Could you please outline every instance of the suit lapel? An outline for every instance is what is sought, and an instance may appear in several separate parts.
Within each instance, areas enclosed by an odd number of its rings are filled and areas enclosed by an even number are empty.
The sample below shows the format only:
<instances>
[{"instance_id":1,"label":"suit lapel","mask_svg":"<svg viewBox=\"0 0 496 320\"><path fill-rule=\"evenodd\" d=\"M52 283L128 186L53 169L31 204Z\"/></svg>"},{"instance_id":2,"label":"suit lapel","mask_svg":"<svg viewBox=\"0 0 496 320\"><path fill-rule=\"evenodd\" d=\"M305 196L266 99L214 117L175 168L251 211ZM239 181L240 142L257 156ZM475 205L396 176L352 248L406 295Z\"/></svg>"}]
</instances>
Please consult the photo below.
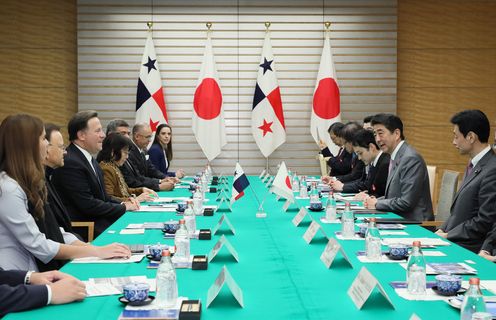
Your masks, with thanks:
<instances>
[{"instance_id":1,"label":"suit lapel","mask_svg":"<svg viewBox=\"0 0 496 320\"><path fill-rule=\"evenodd\" d=\"M492 151L491 150L482 157L474 168L470 176L463 180L462 185L461 185L453 200L452 205L455 203L458 196L481 172L486 164L489 160L492 155Z\"/></svg>"}]
</instances>

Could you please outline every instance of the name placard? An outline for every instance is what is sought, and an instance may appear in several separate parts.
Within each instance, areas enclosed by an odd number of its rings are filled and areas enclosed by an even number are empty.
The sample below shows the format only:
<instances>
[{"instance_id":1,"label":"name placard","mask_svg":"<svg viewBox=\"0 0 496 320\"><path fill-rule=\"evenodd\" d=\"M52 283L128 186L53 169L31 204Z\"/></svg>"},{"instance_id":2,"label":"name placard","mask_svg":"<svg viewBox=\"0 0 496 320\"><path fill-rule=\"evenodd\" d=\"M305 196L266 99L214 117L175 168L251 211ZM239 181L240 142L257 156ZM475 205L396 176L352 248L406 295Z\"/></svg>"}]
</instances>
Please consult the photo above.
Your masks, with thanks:
<instances>
[{"instance_id":1,"label":"name placard","mask_svg":"<svg viewBox=\"0 0 496 320\"><path fill-rule=\"evenodd\" d=\"M220 228L223 225L224 221L227 225L230 231L235 235L235 230L233 226L228 218L226 214L223 214L216 225L212 230L212 234L214 234L214 235L218 232Z\"/></svg>"},{"instance_id":2,"label":"name placard","mask_svg":"<svg viewBox=\"0 0 496 320\"><path fill-rule=\"evenodd\" d=\"M231 255L235 258L236 262L239 262L239 256L237 252L232 245L227 239L223 234L221 237L211 250L208 255L208 261L211 262L220 251L224 245L225 245Z\"/></svg>"},{"instance_id":3,"label":"name placard","mask_svg":"<svg viewBox=\"0 0 496 320\"><path fill-rule=\"evenodd\" d=\"M207 294L207 309L218 295L224 285L226 283L230 291L234 297L241 307L244 307L243 294L241 289L236 282L229 272L226 266L223 266L219 274L212 285L210 287Z\"/></svg>"},{"instance_id":4,"label":"name placard","mask_svg":"<svg viewBox=\"0 0 496 320\"><path fill-rule=\"evenodd\" d=\"M353 265L342 247L337 241L336 239L332 238L330 238L323 252L320 257L320 259L324 264L327 268L330 268L338 252L340 252L343 257L353 269Z\"/></svg>"},{"instance_id":5,"label":"name placard","mask_svg":"<svg viewBox=\"0 0 496 320\"><path fill-rule=\"evenodd\" d=\"M370 296L376 286L380 292L393 308L394 310L394 306L391 300L386 293L382 286L372 274L368 270L366 267L362 267L362 268L353 282L351 286L348 290L348 294L358 309L361 309Z\"/></svg>"},{"instance_id":6,"label":"name placard","mask_svg":"<svg viewBox=\"0 0 496 320\"><path fill-rule=\"evenodd\" d=\"M319 230L320 230L325 237L328 238L325 232L322 228L320 224L314 220L315 221L312 221L310 225L304 234L303 237L307 244L311 244L310 243L313 239Z\"/></svg>"},{"instance_id":7,"label":"name placard","mask_svg":"<svg viewBox=\"0 0 496 320\"><path fill-rule=\"evenodd\" d=\"M295 216L292 220L293 225L297 227L303 220L308 213L305 208L302 207Z\"/></svg>"},{"instance_id":8,"label":"name placard","mask_svg":"<svg viewBox=\"0 0 496 320\"><path fill-rule=\"evenodd\" d=\"M266 172L266 169L262 169L264 170L260 173L259 178L261 179L265 176Z\"/></svg>"}]
</instances>

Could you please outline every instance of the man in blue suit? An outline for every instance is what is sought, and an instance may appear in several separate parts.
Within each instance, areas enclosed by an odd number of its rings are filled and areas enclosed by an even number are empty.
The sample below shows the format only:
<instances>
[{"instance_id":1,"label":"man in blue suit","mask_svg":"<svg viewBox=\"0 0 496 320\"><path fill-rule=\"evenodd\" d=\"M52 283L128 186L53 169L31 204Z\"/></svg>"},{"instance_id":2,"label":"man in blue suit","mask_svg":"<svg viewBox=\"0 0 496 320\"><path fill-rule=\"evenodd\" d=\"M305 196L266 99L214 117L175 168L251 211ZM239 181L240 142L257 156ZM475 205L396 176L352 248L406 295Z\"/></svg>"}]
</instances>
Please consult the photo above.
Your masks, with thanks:
<instances>
[{"instance_id":1,"label":"man in blue suit","mask_svg":"<svg viewBox=\"0 0 496 320\"><path fill-rule=\"evenodd\" d=\"M71 276L58 271L51 271L42 273L13 270L4 270L0 268L0 318L8 313L27 310L44 306L48 304L63 304L83 300L86 295L85 284Z\"/></svg>"}]
</instances>

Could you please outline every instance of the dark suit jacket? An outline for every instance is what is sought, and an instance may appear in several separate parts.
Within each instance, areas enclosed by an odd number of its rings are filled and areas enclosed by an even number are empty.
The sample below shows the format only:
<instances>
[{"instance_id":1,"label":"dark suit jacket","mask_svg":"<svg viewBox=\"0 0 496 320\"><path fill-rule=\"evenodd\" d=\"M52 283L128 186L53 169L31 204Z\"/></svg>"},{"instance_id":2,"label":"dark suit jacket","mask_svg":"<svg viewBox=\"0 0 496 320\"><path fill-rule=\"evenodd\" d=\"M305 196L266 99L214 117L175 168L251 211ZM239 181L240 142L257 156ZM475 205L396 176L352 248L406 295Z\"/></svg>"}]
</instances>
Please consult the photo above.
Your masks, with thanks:
<instances>
[{"instance_id":1,"label":"dark suit jacket","mask_svg":"<svg viewBox=\"0 0 496 320\"><path fill-rule=\"evenodd\" d=\"M386 189L384 198L379 198L376 205L377 210L388 211L401 215L404 219L421 221L426 220L433 220L433 213L428 174L426 165L424 159L410 146L405 141L396 154L395 163L388 177L386 185Z\"/></svg>"},{"instance_id":2,"label":"dark suit jacket","mask_svg":"<svg viewBox=\"0 0 496 320\"><path fill-rule=\"evenodd\" d=\"M389 162L390 158L389 154L382 153L375 167L371 166L370 165L368 174L365 174L365 170L361 179L350 182L344 184L343 188L343 192L348 193L353 193L363 191L367 191L369 195L380 197L384 196L387 181L388 173Z\"/></svg>"},{"instance_id":3,"label":"dark suit jacket","mask_svg":"<svg viewBox=\"0 0 496 320\"><path fill-rule=\"evenodd\" d=\"M169 164L162 148L159 144L152 144L152 145L148 151L149 156L149 160L153 165L156 168L166 176L171 177L175 177L175 172L168 171L169 167Z\"/></svg>"},{"instance_id":4,"label":"dark suit jacket","mask_svg":"<svg viewBox=\"0 0 496 320\"><path fill-rule=\"evenodd\" d=\"M337 179L344 183L349 182L360 179L365 173L365 165L363 161L359 160L357 155L354 153L352 153L351 166L351 170L348 174L342 175L334 175Z\"/></svg>"},{"instance_id":5,"label":"dark suit jacket","mask_svg":"<svg viewBox=\"0 0 496 320\"><path fill-rule=\"evenodd\" d=\"M481 250L485 250L489 252L491 255L496 256L496 222L495 222L492 229L488 234L482 246Z\"/></svg>"},{"instance_id":6,"label":"dark suit jacket","mask_svg":"<svg viewBox=\"0 0 496 320\"><path fill-rule=\"evenodd\" d=\"M45 285L24 285L24 279L27 271L10 270L6 271L0 268L0 318L11 312L21 311L41 307L47 304L48 298L48 290Z\"/></svg>"},{"instance_id":7,"label":"dark suit jacket","mask_svg":"<svg viewBox=\"0 0 496 320\"><path fill-rule=\"evenodd\" d=\"M496 220L496 156L491 150L481 158L473 169L471 175L465 178L459 190L455 196L451 209L451 215L440 228L444 231L448 233L448 239L474 252L478 252L487 234L491 229Z\"/></svg>"},{"instance_id":8,"label":"dark suit jacket","mask_svg":"<svg viewBox=\"0 0 496 320\"><path fill-rule=\"evenodd\" d=\"M63 228L67 232L74 233L72 229L70 217L66 208L52 183L51 179L54 169L49 167L45 167L46 175L46 180L45 180L48 192L47 197L47 202L51 209L51 210L55 217L59 226Z\"/></svg>"},{"instance_id":9,"label":"dark suit jacket","mask_svg":"<svg viewBox=\"0 0 496 320\"><path fill-rule=\"evenodd\" d=\"M333 156L329 149L327 147L320 151L324 157L331 157L327 162L331 170L330 175L332 176L343 175L347 174L351 172L351 166L352 154L347 152L343 147L342 152L336 156Z\"/></svg>"},{"instance_id":10,"label":"dark suit jacket","mask_svg":"<svg viewBox=\"0 0 496 320\"><path fill-rule=\"evenodd\" d=\"M159 188L160 179L165 178L165 175L158 170L147 160L143 158L139 149L133 144L131 145L128 161L120 168L124 176L125 180L129 187L135 188L146 187L157 191L161 190Z\"/></svg>"},{"instance_id":11,"label":"dark suit jacket","mask_svg":"<svg viewBox=\"0 0 496 320\"><path fill-rule=\"evenodd\" d=\"M99 177L96 176L91 166L82 153L74 144L70 144L67 149L64 166L54 170L52 177L53 184L67 209L73 221L95 221L95 237L100 234L121 216L123 215L126 209L124 205L108 196L105 191L103 186L104 180L100 167L96 164L95 169Z\"/></svg>"}]
</instances>

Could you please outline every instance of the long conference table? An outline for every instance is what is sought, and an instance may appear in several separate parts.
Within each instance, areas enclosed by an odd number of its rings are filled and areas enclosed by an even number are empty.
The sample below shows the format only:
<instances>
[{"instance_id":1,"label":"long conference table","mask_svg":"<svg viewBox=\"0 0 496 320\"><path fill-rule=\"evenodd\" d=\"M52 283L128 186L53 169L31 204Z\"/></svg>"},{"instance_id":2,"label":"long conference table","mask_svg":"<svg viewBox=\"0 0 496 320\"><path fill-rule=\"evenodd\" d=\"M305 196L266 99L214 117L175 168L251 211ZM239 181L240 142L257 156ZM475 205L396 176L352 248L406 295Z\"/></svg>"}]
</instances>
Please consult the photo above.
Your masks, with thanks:
<instances>
[{"instance_id":1,"label":"long conference table","mask_svg":"<svg viewBox=\"0 0 496 320\"><path fill-rule=\"evenodd\" d=\"M320 232L309 245L302 237L310 223L307 217L297 228L291 221L301 206L308 204L308 200L293 203L285 213L282 209L284 202L275 198L257 176L249 177L252 188L246 190L246 195L234 204L232 212L227 212L224 205L211 217L197 217L197 228L213 228L225 212L237 232L233 236L224 225L221 232L208 241L191 240L191 253L207 255L223 233L239 254L239 262L235 261L224 247L208 266L208 270L177 269L179 295L203 301L201 319L409 319L414 312L420 319L459 319L459 310L453 308L443 301L411 301L401 298L389 284L392 281L405 281L406 270L397 263L361 263L355 253L364 249L364 241L338 240L352 263L352 268L339 253L328 270L319 258L328 241ZM35 310L10 314L6 319L117 319L124 308L115 296L90 297L81 302L57 306L49 306ZM172 244L174 240L165 240L160 230L146 230L144 234L134 235L123 235L118 233L130 223L161 222L179 218L174 212L127 212L106 231L95 240L93 244L102 245L117 242L128 244L152 244L161 243ZM138 263L120 264L79 264L69 263L61 270L83 280L91 278L147 275L148 279L156 277L156 269L147 269L147 258ZM442 257L425 257L427 262L456 262L473 261L472 267L478 270L477 276L484 280L495 279L496 265L457 245L435 248L447 254ZM379 282L392 301L394 309L376 288L361 310L357 309L346 292L364 265ZM206 308L207 292L224 265L242 290L244 298L244 308L240 306L225 286L210 307ZM407 225L408 237L438 237L431 232L417 225ZM265 198L266 218L256 218L257 205L253 192L261 199ZM171 192L161 192L159 196L168 197L190 196L188 189L177 189ZM340 224L321 224L327 235L332 238L340 228ZM215 204L216 194L210 193L208 204ZM323 213L310 212L317 222ZM377 217L395 217L389 213ZM428 281L434 280L434 276L428 276ZM493 295L488 291L483 291L487 295ZM466 280L471 276L462 276Z\"/></svg>"}]
</instances>

